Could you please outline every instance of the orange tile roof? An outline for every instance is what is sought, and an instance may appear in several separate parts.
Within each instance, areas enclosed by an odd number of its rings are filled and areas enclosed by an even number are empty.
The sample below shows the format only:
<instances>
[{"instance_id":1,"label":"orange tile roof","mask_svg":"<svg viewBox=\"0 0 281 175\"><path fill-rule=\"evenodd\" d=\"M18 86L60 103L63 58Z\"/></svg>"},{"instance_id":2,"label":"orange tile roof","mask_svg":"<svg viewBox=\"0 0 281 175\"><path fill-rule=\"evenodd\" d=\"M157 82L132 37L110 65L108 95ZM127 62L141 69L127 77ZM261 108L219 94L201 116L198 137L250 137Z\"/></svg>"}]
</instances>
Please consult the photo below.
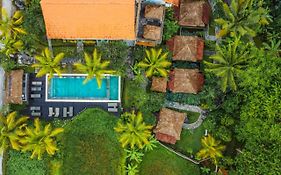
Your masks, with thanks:
<instances>
[{"instance_id":1,"label":"orange tile roof","mask_svg":"<svg viewBox=\"0 0 281 175\"><path fill-rule=\"evenodd\" d=\"M98 39L121 40L135 40L135 0L123 0L119 1L113 0L41 0L41 6L45 22L47 35L48 39Z\"/></svg>"}]
</instances>

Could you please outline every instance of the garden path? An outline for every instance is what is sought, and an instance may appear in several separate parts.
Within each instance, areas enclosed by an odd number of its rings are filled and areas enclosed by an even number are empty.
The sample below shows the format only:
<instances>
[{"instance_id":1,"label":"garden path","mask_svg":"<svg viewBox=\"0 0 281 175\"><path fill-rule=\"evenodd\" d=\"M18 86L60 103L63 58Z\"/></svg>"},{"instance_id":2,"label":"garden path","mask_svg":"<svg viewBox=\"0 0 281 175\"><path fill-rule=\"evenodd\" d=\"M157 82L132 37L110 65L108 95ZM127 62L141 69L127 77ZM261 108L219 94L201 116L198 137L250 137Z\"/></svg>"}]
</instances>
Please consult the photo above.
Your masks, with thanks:
<instances>
[{"instance_id":1,"label":"garden path","mask_svg":"<svg viewBox=\"0 0 281 175\"><path fill-rule=\"evenodd\" d=\"M197 106L185 104L181 104L176 102L166 101L164 105L164 106L181 110L189 111L194 112L200 113L200 114L196 122L189 124L184 123L183 126L184 129L193 129L197 128L201 125L203 121L207 116L205 114L206 112L199 107Z\"/></svg>"}]
</instances>

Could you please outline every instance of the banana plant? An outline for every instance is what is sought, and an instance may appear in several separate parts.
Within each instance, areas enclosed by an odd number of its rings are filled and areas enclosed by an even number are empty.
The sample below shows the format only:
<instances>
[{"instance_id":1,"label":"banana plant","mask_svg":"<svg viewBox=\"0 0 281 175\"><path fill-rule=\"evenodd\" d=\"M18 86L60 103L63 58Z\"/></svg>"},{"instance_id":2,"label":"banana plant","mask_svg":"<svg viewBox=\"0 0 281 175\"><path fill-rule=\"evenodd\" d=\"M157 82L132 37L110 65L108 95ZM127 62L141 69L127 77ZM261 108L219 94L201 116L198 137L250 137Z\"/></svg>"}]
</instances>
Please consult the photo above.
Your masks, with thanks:
<instances>
[{"instance_id":1,"label":"banana plant","mask_svg":"<svg viewBox=\"0 0 281 175\"><path fill-rule=\"evenodd\" d=\"M10 36L6 36L5 38L0 41L3 46L0 51L2 53L9 57L14 54L23 50L24 49L24 45L23 41L19 39L13 38Z\"/></svg>"}]
</instances>

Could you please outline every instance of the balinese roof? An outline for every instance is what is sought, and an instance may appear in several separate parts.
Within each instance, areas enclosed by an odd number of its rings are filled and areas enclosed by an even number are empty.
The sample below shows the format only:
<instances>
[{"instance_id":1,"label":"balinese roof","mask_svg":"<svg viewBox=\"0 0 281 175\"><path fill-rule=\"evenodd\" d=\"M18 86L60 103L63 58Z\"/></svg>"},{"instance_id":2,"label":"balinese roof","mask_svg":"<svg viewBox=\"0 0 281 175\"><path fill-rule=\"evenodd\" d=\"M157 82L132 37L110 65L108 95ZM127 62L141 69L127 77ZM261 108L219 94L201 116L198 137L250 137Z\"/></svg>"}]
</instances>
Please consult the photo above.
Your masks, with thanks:
<instances>
[{"instance_id":1,"label":"balinese roof","mask_svg":"<svg viewBox=\"0 0 281 175\"><path fill-rule=\"evenodd\" d=\"M190 61L194 62L202 60L203 58L204 43L203 39L200 38L196 36L176 36L167 42L167 44L172 52L173 54L173 60L177 60Z\"/></svg>"},{"instance_id":2,"label":"balinese roof","mask_svg":"<svg viewBox=\"0 0 281 175\"><path fill-rule=\"evenodd\" d=\"M210 9L208 3L202 0L203 1L186 0L182 0L180 5L179 24L179 25L183 26L196 27L205 27L206 24L208 24L209 18Z\"/></svg>"},{"instance_id":3,"label":"balinese roof","mask_svg":"<svg viewBox=\"0 0 281 175\"><path fill-rule=\"evenodd\" d=\"M204 78L202 74L200 73L198 69L174 69L174 70L170 72L170 80L168 84L169 89L173 92L176 93L191 93L196 94L202 89L204 82Z\"/></svg>"},{"instance_id":4,"label":"balinese roof","mask_svg":"<svg viewBox=\"0 0 281 175\"><path fill-rule=\"evenodd\" d=\"M165 2L170 3L176 6L179 6L179 1L181 0L165 0Z\"/></svg>"},{"instance_id":5,"label":"balinese roof","mask_svg":"<svg viewBox=\"0 0 281 175\"><path fill-rule=\"evenodd\" d=\"M112 0L42 0L41 3L42 10L46 27L47 37L50 39L98 39L121 40L135 40L135 0L124 0L120 1Z\"/></svg>"},{"instance_id":6,"label":"balinese roof","mask_svg":"<svg viewBox=\"0 0 281 175\"><path fill-rule=\"evenodd\" d=\"M159 77L152 77L152 81L151 90L153 91L162 92L166 92L167 84L167 78Z\"/></svg>"},{"instance_id":7,"label":"balinese roof","mask_svg":"<svg viewBox=\"0 0 281 175\"><path fill-rule=\"evenodd\" d=\"M161 141L173 144L175 144L176 140L180 140L180 135L182 130L182 126L184 122L186 115L187 114L179 112L166 108L162 108L159 114L159 120L155 129L154 128L154 133L156 133L156 138Z\"/></svg>"},{"instance_id":8,"label":"balinese roof","mask_svg":"<svg viewBox=\"0 0 281 175\"><path fill-rule=\"evenodd\" d=\"M146 5L145 8L145 12L144 16L145 18L156 19L162 20L164 15L164 6L160 5Z\"/></svg>"},{"instance_id":9,"label":"balinese roof","mask_svg":"<svg viewBox=\"0 0 281 175\"><path fill-rule=\"evenodd\" d=\"M145 25L144 27L144 31L143 36L145 39L154 40L156 41L161 39L161 27L150 25Z\"/></svg>"},{"instance_id":10,"label":"balinese roof","mask_svg":"<svg viewBox=\"0 0 281 175\"><path fill-rule=\"evenodd\" d=\"M23 75L24 71L22 70L14 70L6 74L5 94L5 103L22 104L22 91L23 79Z\"/></svg>"}]
</instances>

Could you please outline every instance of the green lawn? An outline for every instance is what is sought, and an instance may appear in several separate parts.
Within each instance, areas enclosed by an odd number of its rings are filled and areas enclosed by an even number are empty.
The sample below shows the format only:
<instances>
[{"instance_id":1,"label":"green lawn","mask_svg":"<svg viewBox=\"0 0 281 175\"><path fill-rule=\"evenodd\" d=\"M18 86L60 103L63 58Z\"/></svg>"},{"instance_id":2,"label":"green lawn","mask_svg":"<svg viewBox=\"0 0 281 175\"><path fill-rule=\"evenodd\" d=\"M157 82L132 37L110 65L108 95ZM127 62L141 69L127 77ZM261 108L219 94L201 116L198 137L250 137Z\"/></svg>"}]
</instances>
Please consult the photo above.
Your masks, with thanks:
<instances>
[{"instance_id":1,"label":"green lawn","mask_svg":"<svg viewBox=\"0 0 281 175\"><path fill-rule=\"evenodd\" d=\"M160 145L152 151L146 153L143 159L143 161L140 165L140 175L199 175L200 171L198 166L170 152L164 148Z\"/></svg>"},{"instance_id":2,"label":"green lawn","mask_svg":"<svg viewBox=\"0 0 281 175\"><path fill-rule=\"evenodd\" d=\"M183 129L181 134L181 138L173 147L177 150L178 150L183 153L188 153L192 151L194 153L198 152L201 147L201 139L204 135L204 131L205 129L202 124L201 126L192 131L191 131L184 129Z\"/></svg>"},{"instance_id":3,"label":"green lawn","mask_svg":"<svg viewBox=\"0 0 281 175\"><path fill-rule=\"evenodd\" d=\"M117 118L100 109L88 109L77 116L64 127L65 131L62 137L62 157L63 162L62 169L63 174L72 175L91 175L96 174L103 175L107 175L111 174L120 175L124 172L125 154L118 141L113 128L117 122Z\"/></svg>"}]
</instances>

